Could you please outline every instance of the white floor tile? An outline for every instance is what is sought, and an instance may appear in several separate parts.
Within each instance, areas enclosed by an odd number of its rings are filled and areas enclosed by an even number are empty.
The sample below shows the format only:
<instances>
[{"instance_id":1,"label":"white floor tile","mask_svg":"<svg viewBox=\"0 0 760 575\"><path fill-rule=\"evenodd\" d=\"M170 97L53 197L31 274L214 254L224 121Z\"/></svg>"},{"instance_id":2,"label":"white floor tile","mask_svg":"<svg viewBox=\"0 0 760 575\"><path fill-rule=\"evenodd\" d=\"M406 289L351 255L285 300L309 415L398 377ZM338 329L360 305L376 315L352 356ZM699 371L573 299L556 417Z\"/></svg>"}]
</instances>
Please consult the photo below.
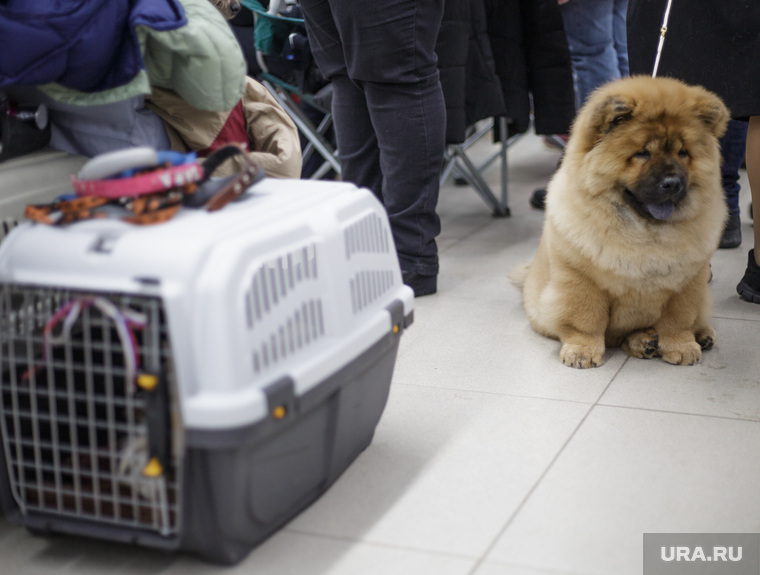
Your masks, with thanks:
<instances>
[{"instance_id":1,"label":"white floor tile","mask_svg":"<svg viewBox=\"0 0 760 575\"><path fill-rule=\"evenodd\" d=\"M760 467L756 446L760 443L760 423L609 407L596 407L489 554L489 560L554 570L605 575L640 575L642 568L642 541L644 532L758 532L760 527L760 492L756 488Z\"/></svg>"},{"instance_id":2,"label":"white floor tile","mask_svg":"<svg viewBox=\"0 0 760 575\"><path fill-rule=\"evenodd\" d=\"M442 554L423 553L406 549L362 543L352 540L344 540L282 531L266 542L239 565L217 572L227 575L412 575L418 574L443 575L467 575L472 571L475 560ZM183 557L161 575L212 575L218 571L198 562Z\"/></svg>"},{"instance_id":3,"label":"white floor tile","mask_svg":"<svg viewBox=\"0 0 760 575\"><path fill-rule=\"evenodd\" d=\"M647 360L629 359L623 368L600 400L600 404L652 409L741 419L760 420L760 354L747 349L747 343L756 340L760 329L760 321L715 319L714 325L718 333L718 342L714 348L703 353L702 363L694 366L672 366L659 359Z\"/></svg>"},{"instance_id":4,"label":"white floor tile","mask_svg":"<svg viewBox=\"0 0 760 575\"><path fill-rule=\"evenodd\" d=\"M626 357L620 350L608 351L604 365L591 370L577 370L563 365L559 358L559 343L535 333L528 324L517 290L508 286L514 290L509 299L502 301L451 298L434 296L417 300L414 323L404 335L394 377L402 383L439 387L594 403L612 379Z\"/></svg>"},{"instance_id":5,"label":"white floor tile","mask_svg":"<svg viewBox=\"0 0 760 575\"><path fill-rule=\"evenodd\" d=\"M389 402L371 446L321 499L288 526L294 531L348 538L440 553L479 557L493 540L509 517L548 466L590 407L582 404L509 397L394 384Z\"/></svg>"}]
</instances>

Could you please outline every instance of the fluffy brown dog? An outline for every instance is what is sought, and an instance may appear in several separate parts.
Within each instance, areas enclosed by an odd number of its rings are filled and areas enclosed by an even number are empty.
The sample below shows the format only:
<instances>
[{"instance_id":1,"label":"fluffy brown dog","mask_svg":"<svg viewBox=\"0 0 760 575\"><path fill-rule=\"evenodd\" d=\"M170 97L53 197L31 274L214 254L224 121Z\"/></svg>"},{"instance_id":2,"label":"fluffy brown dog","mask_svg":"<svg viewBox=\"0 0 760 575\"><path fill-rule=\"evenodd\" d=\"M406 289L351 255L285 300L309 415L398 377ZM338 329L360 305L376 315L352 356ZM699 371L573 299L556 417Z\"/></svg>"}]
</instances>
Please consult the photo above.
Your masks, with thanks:
<instances>
[{"instance_id":1,"label":"fluffy brown dog","mask_svg":"<svg viewBox=\"0 0 760 575\"><path fill-rule=\"evenodd\" d=\"M644 358L660 356L669 363L691 365L700 361L702 350L712 347L717 335L710 323L712 312L709 261L717 247L727 214L720 178L720 156L718 140L725 130L729 111L714 93L670 79L638 76L613 82L594 92L575 120L562 163L548 188L544 229L534 262L511 276L522 287L523 301L530 323L537 332L561 341L560 358L565 365L582 369L601 365L606 347L621 346L631 357Z\"/></svg>"}]
</instances>

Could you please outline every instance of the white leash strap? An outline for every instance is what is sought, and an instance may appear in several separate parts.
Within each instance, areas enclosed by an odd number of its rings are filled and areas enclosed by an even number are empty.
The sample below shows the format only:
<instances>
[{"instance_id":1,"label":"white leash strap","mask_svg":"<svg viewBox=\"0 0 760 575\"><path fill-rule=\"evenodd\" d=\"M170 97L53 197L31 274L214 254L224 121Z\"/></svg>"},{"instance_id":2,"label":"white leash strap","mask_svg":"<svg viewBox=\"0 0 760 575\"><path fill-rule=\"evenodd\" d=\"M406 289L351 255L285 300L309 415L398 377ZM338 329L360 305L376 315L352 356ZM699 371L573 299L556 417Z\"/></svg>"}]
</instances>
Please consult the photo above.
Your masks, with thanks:
<instances>
[{"instance_id":1,"label":"white leash strap","mask_svg":"<svg viewBox=\"0 0 760 575\"><path fill-rule=\"evenodd\" d=\"M656 77L659 65L661 53L663 48L664 44L672 1L673 0L668 0L666 8L664 15L663 22L660 32L660 37L655 60L652 76L653 78Z\"/></svg>"}]
</instances>

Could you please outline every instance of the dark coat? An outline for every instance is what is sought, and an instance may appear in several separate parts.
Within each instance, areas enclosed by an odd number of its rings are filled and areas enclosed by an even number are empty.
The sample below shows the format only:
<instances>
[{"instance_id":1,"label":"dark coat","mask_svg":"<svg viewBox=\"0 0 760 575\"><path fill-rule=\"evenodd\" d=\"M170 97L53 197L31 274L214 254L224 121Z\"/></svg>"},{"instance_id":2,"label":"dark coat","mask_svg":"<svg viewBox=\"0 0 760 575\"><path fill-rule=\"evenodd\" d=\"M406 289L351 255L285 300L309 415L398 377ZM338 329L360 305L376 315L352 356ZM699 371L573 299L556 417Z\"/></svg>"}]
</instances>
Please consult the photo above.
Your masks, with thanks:
<instances>
[{"instance_id":1,"label":"dark coat","mask_svg":"<svg viewBox=\"0 0 760 575\"><path fill-rule=\"evenodd\" d=\"M446 0L442 22L436 46L438 64L447 112L446 142L450 144L464 142L467 127L482 119L504 115L506 111L501 91L500 83L495 71L493 56L488 36L483 0Z\"/></svg>"},{"instance_id":2,"label":"dark coat","mask_svg":"<svg viewBox=\"0 0 760 575\"><path fill-rule=\"evenodd\" d=\"M676 77L688 83L702 85L721 96L735 118L760 114L760 3L756 0L690 0L673 1L657 75ZM630 74L652 74L667 0L629 0L627 22Z\"/></svg>"},{"instance_id":3,"label":"dark coat","mask_svg":"<svg viewBox=\"0 0 760 575\"><path fill-rule=\"evenodd\" d=\"M510 125L510 133L521 133L526 131L530 126L531 95L535 132L539 134L566 134L575 115L575 100L571 59L557 0L485 0L489 35L496 66L496 72L500 78Z\"/></svg>"}]
</instances>

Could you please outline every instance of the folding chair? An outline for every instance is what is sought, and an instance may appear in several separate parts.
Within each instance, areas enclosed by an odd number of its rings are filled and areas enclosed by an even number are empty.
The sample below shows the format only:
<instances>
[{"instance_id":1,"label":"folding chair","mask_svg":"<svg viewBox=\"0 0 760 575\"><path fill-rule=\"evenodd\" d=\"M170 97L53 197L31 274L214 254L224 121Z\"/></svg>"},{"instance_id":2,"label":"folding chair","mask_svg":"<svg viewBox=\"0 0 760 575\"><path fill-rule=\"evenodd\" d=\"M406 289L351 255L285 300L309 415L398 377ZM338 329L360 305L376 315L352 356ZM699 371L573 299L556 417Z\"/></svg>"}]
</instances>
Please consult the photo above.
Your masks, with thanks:
<instances>
[{"instance_id":1,"label":"folding chair","mask_svg":"<svg viewBox=\"0 0 760 575\"><path fill-rule=\"evenodd\" d=\"M241 0L241 4L254 12L254 45L259 65L262 70L260 81L266 87L295 123L301 134L307 142L302 151L304 166L313 154L317 154L324 160L309 178L320 179L332 170L338 174L342 172L336 149L327 136L328 132L332 125L332 116L329 104L322 101L313 94L304 92L296 83L276 75L267 63L266 56L283 57L284 51L289 35L304 27L304 19L269 13L258 0ZM304 111L303 106L304 102L322 114L322 119L315 124Z\"/></svg>"},{"instance_id":2,"label":"folding chair","mask_svg":"<svg viewBox=\"0 0 760 575\"><path fill-rule=\"evenodd\" d=\"M505 117L486 119L473 126L472 131L462 144L449 144L445 152L444 165L440 178L441 185L451 176L460 177L467 182L492 210L494 216L507 217L511 214L508 204L508 175L507 150L521 135L507 136L507 121ZM499 121L499 149L479 165L476 165L468 155L467 150L496 126ZM500 197L497 197L481 174L497 159L500 160Z\"/></svg>"}]
</instances>

